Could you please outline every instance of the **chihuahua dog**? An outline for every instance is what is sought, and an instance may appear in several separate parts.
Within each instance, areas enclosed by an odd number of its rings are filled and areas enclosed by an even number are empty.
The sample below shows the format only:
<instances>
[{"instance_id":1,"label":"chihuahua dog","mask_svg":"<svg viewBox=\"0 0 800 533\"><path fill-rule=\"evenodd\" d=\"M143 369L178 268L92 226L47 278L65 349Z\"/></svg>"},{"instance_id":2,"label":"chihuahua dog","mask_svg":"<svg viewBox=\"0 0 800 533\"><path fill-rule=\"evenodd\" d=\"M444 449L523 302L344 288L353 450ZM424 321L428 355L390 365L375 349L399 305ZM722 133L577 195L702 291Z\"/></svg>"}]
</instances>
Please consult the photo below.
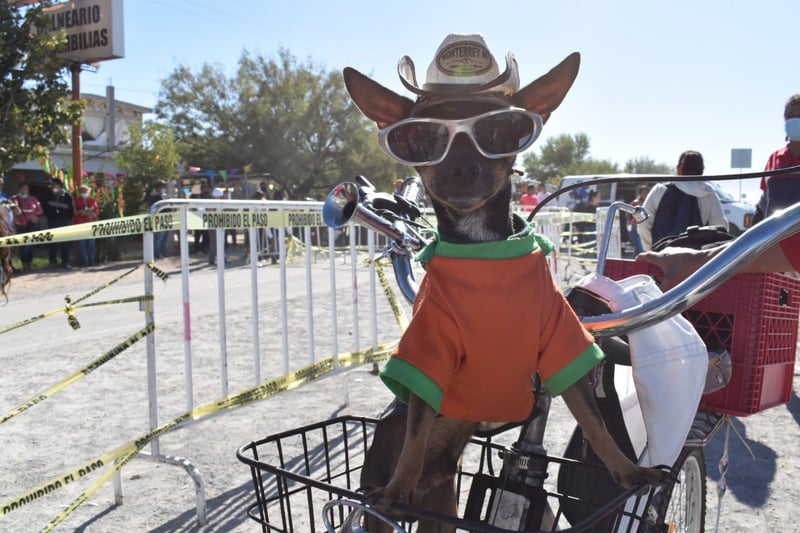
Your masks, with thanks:
<instances>
[{"instance_id":1,"label":"chihuahua dog","mask_svg":"<svg viewBox=\"0 0 800 533\"><path fill-rule=\"evenodd\" d=\"M505 55L506 67L502 73L481 35L474 35L449 35L438 50L422 86L418 86L413 62L406 55L397 67L404 86L417 95L416 102L397 94L351 68L344 69L345 86L360 111L379 126L379 143L394 160L416 167L438 219L437 238L418 257L427 267L414 306L413 319L380 377L408 408L401 414L385 416L378 426L362 472L362 486L371 489L367 500L387 512L392 503L401 502L456 516L457 498L454 481L461 453L480 421L504 422L525 420L534 405L529 378L536 372L554 395L561 394L589 443L618 483L627 487L643 481L657 482L662 472L635 466L619 449L602 422L587 375L603 356L552 280L545 257L553 245L532 233L532 227L511 213L513 163L517 154L532 145L551 113L560 105L578 74L580 56L575 52L547 73L520 90L516 59L510 51ZM417 531L451 531L423 521Z\"/></svg>"}]
</instances>

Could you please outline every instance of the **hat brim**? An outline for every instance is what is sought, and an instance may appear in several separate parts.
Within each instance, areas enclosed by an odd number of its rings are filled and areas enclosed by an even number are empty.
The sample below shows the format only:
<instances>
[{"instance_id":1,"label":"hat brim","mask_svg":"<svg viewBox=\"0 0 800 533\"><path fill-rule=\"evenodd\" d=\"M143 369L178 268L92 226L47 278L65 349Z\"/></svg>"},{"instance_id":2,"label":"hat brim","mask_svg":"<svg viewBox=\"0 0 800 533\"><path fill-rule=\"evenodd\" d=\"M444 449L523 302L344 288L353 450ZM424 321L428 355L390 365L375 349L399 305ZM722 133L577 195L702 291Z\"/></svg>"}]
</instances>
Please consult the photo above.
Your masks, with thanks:
<instances>
[{"instance_id":1,"label":"hat brim","mask_svg":"<svg viewBox=\"0 0 800 533\"><path fill-rule=\"evenodd\" d=\"M510 94L516 91L513 78L515 61L513 53L508 51L505 57L506 63L505 70L492 80L479 84L425 84L424 88L420 87L416 78L415 67L411 58L406 55L399 60L397 69L402 84L410 91L420 96L433 97L466 95L492 91L503 92Z\"/></svg>"}]
</instances>

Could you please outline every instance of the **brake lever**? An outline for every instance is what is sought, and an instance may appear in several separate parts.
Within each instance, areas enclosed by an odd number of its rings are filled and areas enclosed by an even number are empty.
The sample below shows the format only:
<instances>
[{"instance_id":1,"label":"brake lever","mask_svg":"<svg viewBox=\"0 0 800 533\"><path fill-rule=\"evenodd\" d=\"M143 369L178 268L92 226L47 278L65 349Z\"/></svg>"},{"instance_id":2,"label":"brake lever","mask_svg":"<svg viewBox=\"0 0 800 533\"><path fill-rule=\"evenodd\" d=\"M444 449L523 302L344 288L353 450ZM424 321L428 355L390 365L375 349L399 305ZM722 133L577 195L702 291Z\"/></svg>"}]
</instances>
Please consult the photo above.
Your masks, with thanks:
<instances>
[{"instance_id":1,"label":"brake lever","mask_svg":"<svg viewBox=\"0 0 800 533\"><path fill-rule=\"evenodd\" d=\"M412 176L406 178L399 192L391 194L377 191L373 184L362 175L357 175L355 180L359 186L358 189L360 201L365 207L370 208L380 215L388 219L383 213L387 211L396 215L413 221L421 216L421 212L418 206L418 202L422 198L423 190L420 178Z\"/></svg>"}]
</instances>

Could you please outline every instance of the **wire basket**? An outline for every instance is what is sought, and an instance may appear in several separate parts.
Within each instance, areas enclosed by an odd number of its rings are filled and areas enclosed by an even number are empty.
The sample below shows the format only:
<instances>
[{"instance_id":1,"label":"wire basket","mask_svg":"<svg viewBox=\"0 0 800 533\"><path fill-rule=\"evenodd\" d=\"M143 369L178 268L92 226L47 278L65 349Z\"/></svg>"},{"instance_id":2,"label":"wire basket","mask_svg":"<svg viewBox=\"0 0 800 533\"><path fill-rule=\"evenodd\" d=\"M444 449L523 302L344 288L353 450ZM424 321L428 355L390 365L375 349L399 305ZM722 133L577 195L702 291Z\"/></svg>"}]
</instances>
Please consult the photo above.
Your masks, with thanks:
<instances>
[{"instance_id":1,"label":"wire basket","mask_svg":"<svg viewBox=\"0 0 800 533\"><path fill-rule=\"evenodd\" d=\"M377 420L345 416L291 430L243 445L237 452L238 459L250 467L256 500L248 508L248 516L261 525L265 533L302 533L342 530L343 524L352 527L353 509L370 509L363 504L364 496L358 492L360 474ZM513 492L502 483L499 475L507 448L487 438L473 438L465 450L456 483L459 496L460 517L451 517L405 505L396 506L410 521L397 524L397 531L415 532L415 519L423 518L464 531L483 533L498 533L539 530L527 526L511 529L486 524L487 517L510 510L506 506L523 505L529 509L528 517L543 513L554 523L548 530L630 532L647 530L655 511L650 507L651 489L593 490L598 481L610 477L604 467L551 456L535 456L546 470L546 486Z\"/></svg>"}]
</instances>

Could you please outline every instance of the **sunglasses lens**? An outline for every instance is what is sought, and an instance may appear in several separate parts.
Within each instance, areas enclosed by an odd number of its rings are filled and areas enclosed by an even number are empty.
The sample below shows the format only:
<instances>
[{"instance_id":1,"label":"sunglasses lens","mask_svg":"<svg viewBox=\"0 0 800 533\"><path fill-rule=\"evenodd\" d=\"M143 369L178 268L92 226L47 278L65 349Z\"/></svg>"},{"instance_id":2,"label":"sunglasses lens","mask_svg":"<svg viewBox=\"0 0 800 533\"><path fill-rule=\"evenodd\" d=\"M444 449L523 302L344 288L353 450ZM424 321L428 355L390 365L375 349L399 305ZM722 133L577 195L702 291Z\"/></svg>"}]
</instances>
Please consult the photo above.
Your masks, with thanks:
<instances>
[{"instance_id":1,"label":"sunglasses lens","mask_svg":"<svg viewBox=\"0 0 800 533\"><path fill-rule=\"evenodd\" d=\"M436 160L444 154L447 147L449 136L446 125L423 122L411 123L401 124L390 131L386 137L386 145L394 156L410 164L425 163Z\"/></svg>"},{"instance_id":2,"label":"sunglasses lens","mask_svg":"<svg viewBox=\"0 0 800 533\"><path fill-rule=\"evenodd\" d=\"M529 115L518 112L510 111L508 112L495 114L477 121L473 128L473 134L476 142L487 154L499 155L514 154L524 149L534 141L538 131L538 125Z\"/></svg>"}]
</instances>

